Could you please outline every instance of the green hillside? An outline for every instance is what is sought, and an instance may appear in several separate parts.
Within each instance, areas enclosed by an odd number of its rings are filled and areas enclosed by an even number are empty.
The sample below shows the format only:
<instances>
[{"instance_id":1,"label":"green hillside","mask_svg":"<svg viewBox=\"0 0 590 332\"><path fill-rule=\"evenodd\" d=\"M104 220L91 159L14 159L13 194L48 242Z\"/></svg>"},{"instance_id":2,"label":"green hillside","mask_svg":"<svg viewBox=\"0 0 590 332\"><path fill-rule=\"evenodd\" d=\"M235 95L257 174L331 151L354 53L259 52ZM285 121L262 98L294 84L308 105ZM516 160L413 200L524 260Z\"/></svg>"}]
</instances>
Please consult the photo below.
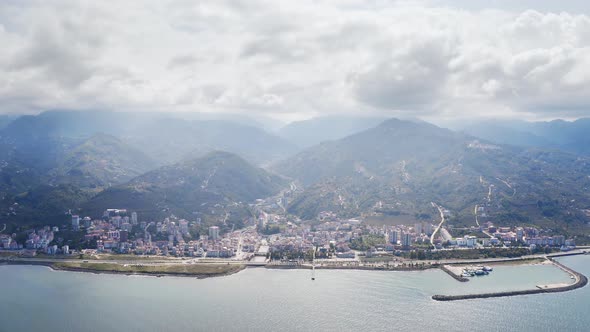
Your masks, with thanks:
<instances>
[{"instance_id":1,"label":"green hillside","mask_svg":"<svg viewBox=\"0 0 590 332\"><path fill-rule=\"evenodd\" d=\"M57 183L71 183L83 188L101 188L125 182L156 167L155 162L140 151L127 145L117 138L106 134L96 134L74 148L65 155L56 168L50 171L51 181Z\"/></svg>"},{"instance_id":2,"label":"green hillside","mask_svg":"<svg viewBox=\"0 0 590 332\"><path fill-rule=\"evenodd\" d=\"M463 225L474 224L473 211L475 204L488 204L490 213L489 220L501 224L528 223L553 227L583 229L588 219L582 210L590 208L590 195L586 192L590 185L590 163L588 159L556 151L532 150L491 144L429 124L391 119L376 127L343 139L318 145L274 166L275 171L301 181L306 187L304 192L291 202L289 211L305 218L315 217L320 211L331 210L348 217L373 214L389 216L434 214L430 202L437 202L455 213L450 222ZM491 187L492 193L490 200L485 199Z\"/></svg>"},{"instance_id":3,"label":"green hillside","mask_svg":"<svg viewBox=\"0 0 590 332\"><path fill-rule=\"evenodd\" d=\"M125 184L110 188L97 195L84 205L84 210L89 214L95 214L107 208L118 207L124 207L137 211L144 216L155 218L172 214L185 217L198 216L204 219L226 219L226 213L230 214L229 218L240 221L245 217L249 216L248 204L259 198L267 197L278 192L284 184L284 180L261 169L254 167L238 156L224 152L212 152L203 157L161 168L137 177Z\"/></svg>"}]
</instances>

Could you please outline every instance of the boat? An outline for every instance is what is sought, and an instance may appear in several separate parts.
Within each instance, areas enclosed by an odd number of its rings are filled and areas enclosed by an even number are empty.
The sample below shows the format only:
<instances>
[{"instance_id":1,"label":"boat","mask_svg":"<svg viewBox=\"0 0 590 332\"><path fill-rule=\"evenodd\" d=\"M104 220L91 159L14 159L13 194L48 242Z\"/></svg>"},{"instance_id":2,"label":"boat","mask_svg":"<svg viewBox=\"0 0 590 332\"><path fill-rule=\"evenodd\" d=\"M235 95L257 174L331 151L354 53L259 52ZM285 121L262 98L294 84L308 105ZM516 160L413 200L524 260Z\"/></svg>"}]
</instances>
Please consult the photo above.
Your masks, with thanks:
<instances>
[{"instance_id":1,"label":"boat","mask_svg":"<svg viewBox=\"0 0 590 332\"><path fill-rule=\"evenodd\" d=\"M479 269L474 272L476 276L480 276L488 274L486 273L488 272L481 269Z\"/></svg>"},{"instance_id":2,"label":"boat","mask_svg":"<svg viewBox=\"0 0 590 332\"><path fill-rule=\"evenodd\" d=\"M489 266L484 266L483 269L484 271L488 271L489 272L493 271L493 268Z\"/></svg>"}]
</instances>

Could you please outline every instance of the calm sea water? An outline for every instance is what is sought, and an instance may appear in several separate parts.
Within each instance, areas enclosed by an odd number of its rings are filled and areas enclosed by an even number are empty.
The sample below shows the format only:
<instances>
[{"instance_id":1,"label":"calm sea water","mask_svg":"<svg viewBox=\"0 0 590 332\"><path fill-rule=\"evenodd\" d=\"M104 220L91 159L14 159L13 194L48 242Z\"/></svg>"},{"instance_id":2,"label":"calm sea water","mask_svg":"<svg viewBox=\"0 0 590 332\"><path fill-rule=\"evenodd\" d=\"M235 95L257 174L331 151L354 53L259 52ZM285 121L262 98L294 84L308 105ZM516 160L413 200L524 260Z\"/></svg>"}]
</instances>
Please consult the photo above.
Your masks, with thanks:
<instances>
[{"instance_id":1,"label":"calm sea water","mask_svg":"<svg viewBox=\"0 0 590 332\"><path fill-rule=\"evenodd\" d=\"M378 331L434 329L438 331L588 331L590 324L590 287L564 293L450 302L436 302L430 299L433 294L456 294L486 291L532 288L537 284L570 282L568 275L553 266L538 265L534 266L499 266L490 276L474 278L469 283L459 283L441 271L399 272L316 270L316 281L311 282L309 270L267 270L262 268L248 269L232 276L200 280L188 278L165 278L62 272L36 266L0 266L0 331L325 331ZM590 276L590 256L565 257L559 261Z\"/></svg>"}]
</instances>

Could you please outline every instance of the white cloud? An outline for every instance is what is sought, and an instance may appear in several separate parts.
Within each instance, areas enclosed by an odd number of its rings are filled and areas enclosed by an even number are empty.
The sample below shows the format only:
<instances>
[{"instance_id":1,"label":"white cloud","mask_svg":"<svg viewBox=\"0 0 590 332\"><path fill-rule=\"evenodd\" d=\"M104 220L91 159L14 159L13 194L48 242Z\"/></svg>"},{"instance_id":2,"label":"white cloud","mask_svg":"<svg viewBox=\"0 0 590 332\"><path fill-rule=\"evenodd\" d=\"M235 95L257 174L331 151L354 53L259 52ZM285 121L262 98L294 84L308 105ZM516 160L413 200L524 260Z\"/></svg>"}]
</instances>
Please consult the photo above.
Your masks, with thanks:
<instances>
[{"instance_id":1,"label":"white cloud","mask_svg":"<svg viewBox=\"0 0 590 332\"><path fill-rule=\"evenodd\" d=\"M356 113L409 114L431 118L515 115L530 117L577 117L590 115L590 17L584 14L504 8L489 9L469 7L469 11L440 1L316 1L308 0L285 2L259 0L237 1L171 1L113 2L27 1L0 3L0 97L3 112L36 112L50 108L96 108L192 111L244 112L289 119L336 113Z\"/></svg>"}]
</instances>

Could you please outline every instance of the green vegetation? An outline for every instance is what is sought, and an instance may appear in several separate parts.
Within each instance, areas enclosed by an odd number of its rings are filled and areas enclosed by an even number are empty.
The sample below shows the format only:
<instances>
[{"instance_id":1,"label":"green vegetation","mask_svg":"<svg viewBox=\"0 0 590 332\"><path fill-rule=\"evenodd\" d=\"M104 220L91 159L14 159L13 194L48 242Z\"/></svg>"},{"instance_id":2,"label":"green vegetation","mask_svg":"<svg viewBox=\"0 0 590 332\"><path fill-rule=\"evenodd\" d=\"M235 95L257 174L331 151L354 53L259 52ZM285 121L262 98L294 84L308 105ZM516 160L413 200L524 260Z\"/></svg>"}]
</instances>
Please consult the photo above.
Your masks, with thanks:
<instances>
[{"instance_id":1,"label":"green vegetation","mask_svg":"<svg viewBox=\"0 0 590 332\"><path fill-rule=\"evenodd\" d=\"M475 205L483 203L492 187L491 201L486 208L486 217L479 221L491 221L498 226L535 225L549 229L567 228L569 236L589 234L586 225L590 220L581 210L590 208L590 195L586 189L590 187L590 159L556 151L531 150L507 146L495 146L485 142L477 142L471 137L427 124L391 119L376 127L348 137L314 146L279 164L274 168L279 172L300 180L306 185L305 190L291 201L287 211L306 219L314 218L322 211L334 211L343 217L370 216L373 224L394 224L402 217L407 225L417 218L431 219L435 215L430 203L435 202L453 211L448 223L459 227L475 225L473 210Z\"/></svg>"},{"instance_id":2,"label":"green vegetation","mask_svg":"<svg viewBox=\"0 0 590 332\"><path fill-rule=\"evenodd\" d=\"M228 215L227 223L241 227L242 221L252 215L246 203L254 201L258 198L270 196L278 192L284 184L284 180L251 165L238 156L224 152L213 152L203 157L160 168L138 177L126 184L107 189L84 204L83 207L87 214L95 215L111 206L123 206L137 212L142 218L155 219L167 216L171 213L184 218L200 217L206 224L217 224Z\"/></svg>"},{"instance_id":3,"label":"green vegetation","mask_svg":"<svg viewBox=\"0 0 590 332\"><path fill-rule=\"evenodd\" d=\"M53 182L75 184L81 188L95 189L100 190L113 184L123 183L154 168L156 163L140 151L127 145L116 137L104 134L96 134L75 147L64 156L55 169L49 172Z\"/></svg>"},{"instance_id":4,"label":"green vegetation","mask_svg":"<svg viewBox=\"0 0 590 332\"><path fill-rule=\"evenodd\" d=\"M80 271L99 272L124 273L151 274L174 275L190 275L202 277L207 276L225 275L237 272L245 268L245 265L235 264L165 264L156 265L128 264L81 262L58 262L53 264L54 268L59 269Z\"/></svg>"},{"instance_id":5,"label":"green vegetation","mask_svg":"<svg viewBox=\"0 0 590 332\"><path fill-rule=\"evenodd\" d=\"M366 234L351 240L350 247L351 249L365 251L373 247L386 244L386 239L382 236L373 235L369 234Z\"/></svg>"},{"instance_id":6,"label":"green vegetation","mask_svg":"<svg viewBox=\"0 0 590 332\"><path fill-rule=\"evenodd\" d=\"M131 254L99 254L97 255L81 255L80 259L85 260L108 261L114 260L121 261L180 261L181 259L175 257L159 256L129 255Z\"/></svg>"},{"instance_id":7,"label":"green vegetation","mask_svg":"<svg viewBox=\"0 0 590 332\"><path fill-rule=\"evenodd\" d=\"M278 234L279 233L286 228L284 226L276 224L274 225L266 225L263 229L259 230L259 233L266 235Z\"/></svg>"},{"instance_id":8,"label":"green vegetation","mask_svg":"<svg viewBox=\"0 0 590 332\"><path fill-rule=\"evenodd\" d=\"M471 259L494 258L515 258L537 253L550 253L558 249L546 248L542 248L532 252L526 248L488 248L484 249L449 250L434 251L422 250L406 252L402 252L401 256L408 259L429 260L460 259Z\"/></svg>"}]
</instances>

